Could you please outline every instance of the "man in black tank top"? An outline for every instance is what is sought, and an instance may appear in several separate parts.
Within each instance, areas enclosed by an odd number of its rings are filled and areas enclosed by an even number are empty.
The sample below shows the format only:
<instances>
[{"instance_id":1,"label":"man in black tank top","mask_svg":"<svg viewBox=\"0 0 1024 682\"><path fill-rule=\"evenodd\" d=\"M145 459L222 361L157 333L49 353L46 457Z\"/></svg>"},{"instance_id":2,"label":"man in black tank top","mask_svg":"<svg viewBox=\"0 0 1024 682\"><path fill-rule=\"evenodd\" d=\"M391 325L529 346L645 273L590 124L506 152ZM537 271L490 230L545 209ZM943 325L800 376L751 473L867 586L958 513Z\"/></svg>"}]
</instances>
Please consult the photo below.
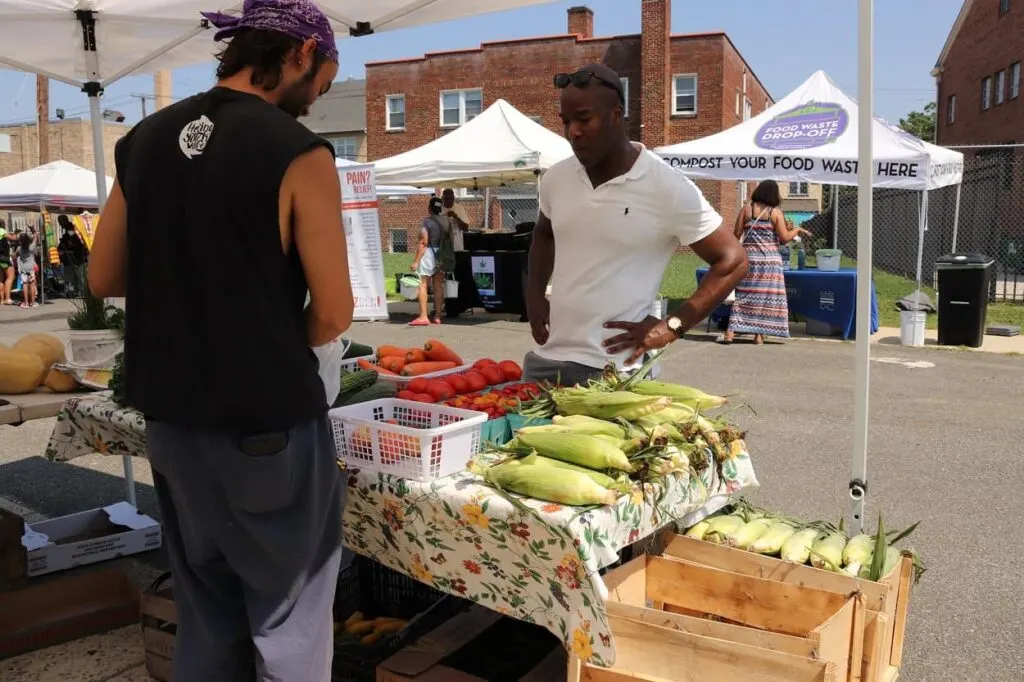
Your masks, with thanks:
<instances>
[{"instance_id":1,"label":"man in black tank top","mask_svg":"<svg viewBox=\"0 0 1024 682\"><path fill-rule=\"evenodd\" d=\"M314 348L329 343L350 326L353 308L341 211L340 187L330 145L296 121L329 88L338 71L336 46L328 20L310 0L246 0L242 16L204 14L229 42L219 56L217 86L146 117L119 142L115 151L117 181L101 216L88 275L92 292L103 297L125 296L125 400L146 416L147 444L173 577L179 617L173 682L293 681L326 682L330 679L333 598L341 557L341 512L344 500Z\"/></svg>"}]
</instances>

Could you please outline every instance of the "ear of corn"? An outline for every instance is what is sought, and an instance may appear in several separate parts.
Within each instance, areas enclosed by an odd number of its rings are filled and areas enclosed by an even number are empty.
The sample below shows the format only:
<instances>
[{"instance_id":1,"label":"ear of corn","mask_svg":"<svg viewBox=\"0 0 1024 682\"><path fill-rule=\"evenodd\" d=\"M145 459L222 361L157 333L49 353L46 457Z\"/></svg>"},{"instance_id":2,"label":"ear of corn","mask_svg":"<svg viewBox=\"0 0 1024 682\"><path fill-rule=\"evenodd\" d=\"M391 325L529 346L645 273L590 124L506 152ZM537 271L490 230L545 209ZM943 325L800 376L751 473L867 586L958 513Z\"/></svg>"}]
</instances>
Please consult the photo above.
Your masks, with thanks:
<instances>
[{"instance_id":1,"label":"ear of corn","mask_svg":"<svg viewBox=\"0 0 1024 682\"><path fill-rule=\"evenodd\" d=\"M848 570L846 572L856 575L861 566L869 564L872 556L874 541L872 537L862 533L852 538L847 542L842 555L842 563L845 568L855 567L852 571Z\"/></svg>"},{"instance_id":2,"label":"ear of corn","mask_svg":"<svg viewBox=\"0 0 1024 682\"><path fill-rule=\"evenodd\" d=\"M764 555L771 555L778 554L781 550L784 544L796 531L795 527L790 524L783 521L775 521L766 531L750 545L749 550Z\"/></svg>"},{"instance_id":3,"label":"ear of corn","mask_svg":"<svg viewBox=\"0 0 1024 682\"><path fill-rule=\"evenodd\" d=\"M829 570L838 570L843 566L842 556L846 543L846 537L844 533L836 532L830 534L814 543L810 557L812 566Z\"/></svg>"},{"instance_id":4,"label":"ear of corn","mask_svg":"<svg viewBox=\"0 0 1024 682\"><path fill-rule=\"evenodd\" d=\"M685 534L688 537L699 540L703 539L704 536L710 525L708 520L703 520L690 528Z\"/></svg>"},{"instance_id":5,"label":"ear of corn","mask_svg":"<svg viewBox=\"0 0 1024 682\"><path fill-rule=\"evenodd\" d=\"M575 431L567 426L552 424L544 424L542 425L526 426L518 428L517 433L567 433Z\"/></svg>"},{"instance_id":6,"label":"ear of corn","mask_svg":"<svg viewBox=\"0 0 1024 682\"><path fill-rule=\"evenodd\" d=\"M710 518L708 521L708 526L702 540L717 544L723 544L730 533L736 532L745 524L744 519L738 516L732 515L723 515Z\"/></svg>"},{"instance_id":7,"label":"ear of corn","mask_svg":"<svg viewBox=\"0 0 1024 682\"><path fill-rule=\"evenodd\" d=\"M609 392L567 390L553 394L559 413L563 415L585 415L600 419L635 419L660 410L672 403L670 398L655 396L645 396L625 391L615 391Z\"/></svg>"},{"instance_id":8,"label":"ear of corn","mask_svg":"<svg viewBox=\"0 0 1024 682\"><path fill-rule=\"evenodd\" d=\"M696 414L695 410L688 406L677 403L673 403L662 409L643 418L654 424L672 424L684 422L693 418Z\"/></svg>"},{"instance_id":9,"label":"ear of corn","mask_svg":"<svg viewBox=\"0 0 1024 682\"><path fill-rule=\"evenodd\" d=\"M617 424L585 415L554 415L553 419L554 425L565 427L573 431L595 435L602 434L620 438L626 438L626 430Z\"/></svg>"},{"instance_id":10,"label":"ear of corn","mask_svg":"<svg viewBox=\"0 0 1024 682\"><path fill-rule=\"evenodd\" d=\"M780 556L784 560L799 564L803 564L807 562L813 545L821 535L818 530L811 528L806 528L798 531L789 538L783 545L781 549Z\"/></svg>"},{"instance_id":11,"label":"ear of corn","mask_svg":"<svg viewBox=\"0 0 1024 682\"><path fill-rule=\"evenodd\" d=\"M632 391L642 395L653 395L670 397L674 401L687 407L703 410L719 407L729 402L726 398L708 394L696 388L663 382L646 380L638 382L633 386Z\"/></svg>"},{"instance_id":12,"label":"ear of corn","mask_svg":"<svg viewBox=\"0 0 1024 682\"><path fill-rule=\"evenodd\" d=\"M886 556L883 569L880 577L884 577L894 570L899 562L902 556L901 552L896 548L891 546L886 549Z\"/></svg>"},{"instance_id":13,"label":"ear of corn","mask_svg":"<svg viewBox=\"0 0 1024 682\"><path fill-rule=\"evenodd\" d=\"M773 521L762 518L756 518L746 523L734 532L727 535L724 544L742 549L748 549L750 545L765 533L771 525Z\"/></svg>"},{"instance_id":14,"label":"ear of corn","mask_svg":"<svg viewBox=\"0 0 1024 682\"><path fill-rule=\"evenodd\" d=\"M604 473L576 465L571 463L545 457L539 455L534 453L518 461L522 466L542 466L571 471L585 475L599 485L606 488L610 488L617 484L616 480Z\"/></svg>"},{"instance_id":15,"label":"ear of corn","mask_svg":"<svg viewBox=\"0 0 1024 682\"><path fill-rule=\"evenodd\" d=\"M500 465L489 468L485 473L485 479L497 488L533 498L573 506L606 505L614 504L617 497L615 493L599 485L586 475L569 470L543 466Z\"/></svg>"},{"instance_id":16,"label":"ear of corn","mask_svg":"<svg viewBox=\"0 0 1024 682\"><path fill-rule=\"evenodd\" d=\"M632 467L624 452L613 444L595 436L573 433L548 433L542 432L524 433L520 432L517 437L518 443L534 450L540 455L597 470L614 469L630 471Z\"/></svg>"}]
</instances>

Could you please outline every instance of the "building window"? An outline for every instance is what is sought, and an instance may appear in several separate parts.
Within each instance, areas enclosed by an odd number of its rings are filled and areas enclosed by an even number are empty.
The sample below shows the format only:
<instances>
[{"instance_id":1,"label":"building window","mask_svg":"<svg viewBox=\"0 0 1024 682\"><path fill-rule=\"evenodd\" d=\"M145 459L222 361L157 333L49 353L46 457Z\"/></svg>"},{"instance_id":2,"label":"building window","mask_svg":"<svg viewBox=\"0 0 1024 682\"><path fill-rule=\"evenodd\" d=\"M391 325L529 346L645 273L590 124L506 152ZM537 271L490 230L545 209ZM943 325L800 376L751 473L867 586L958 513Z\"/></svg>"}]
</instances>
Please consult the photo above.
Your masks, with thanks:
<instances>
[{"instance_id":1,"label":"building window","mask_svg":"<svg viewBox=\"0 0 1024 682\"><path fill-rule=\"evenodd\" d=\"M956 95L951 95L947 98L946 117L947 125L952 125L956 119Z\"/></svg>"},{"instance_id":2,"label":"building window","mask_svg":"<svg viewBox=\"0 0 1024 682\"><path fill-rule=\"evenodd\" d=\"M408 231L404 229L389 229L389 244L391 253L408 253Z\"/></svg>"},{"instance_id":3,"label":"building window","mask_svg":"<svg viewBox=\"0 0 1024 682\"><path fill-rule=\"evenodd\" d=\"M334 148L335 152L337 158L352 161L358 160L358 149L359 145L356 137L329 137L328 140Z\"/></svg>"},{"instance_id":4,"label":"building window","mask_svg":"<svg viewBox=\"0 0 1024 682\"><path fill-rule=\"evenodd\" d=\"M744 98L744 108L743 119L744 121L749 120L752 116L752 102L748 99Z\"/></svg>"},{"instance_id":5,"label":"building window","mask_svg":"<svg viewBox=\"0 0 1024 682\"><path fill-rule=\"evenodd\" d=\"M403 93L396 95L388 95L386 98L386 130L404 130L406 125L405 114L405 97Z\"/></svg>"},{"instance_id":6,"label":"building window","mask_svg":"<svg viewBox=\"0 0 1024 682\"><path fill-rule=\"evenodd\" d=\"M809 184L805 182L790 182L789 187L788 196L793 197L805 197L809 196Z\"/></svg>"},{"instance_id":7,"label":"building window","mask_svg":"<svg viewBox=\"0 0 1024 682\"><path fill-rule=\"evenodd\" d=\"M1005 88L1006 74L1005 69L997 73L995 77L995 104L998 105L1003 104L1005 100Z\"/></svg>"},{"instance_id":8,"label":"building window","mask_svg":"<svg viewBox=\"0 0 1024 682\"><path fill-rule=\"evenodd\" d=\"M541 116L533 115L529 116L529 118L534 122L543 125L543 121Z\"/></svg>"},{"instance_id":9,"label":"building window","mask_svg":"<svg viewBox=\"0 0 1024 682\"><path fill-rule=\"evenodd\" d=\"M1002 15L1008 12L1010 8L1010 0L999 0L999 14Z\"/></svg>"},{"instance_id":10,"label":"building window","mask_svg":"<svg viewBox=\"0 0 1024 682\"><path fill-rule=\"evenodd\" d=\"M1009 100L1018 99L1020 92L1021 68L1021 62L1012 63L1009 69Z\"/></svg>"},{"instance_id":11,"label":"building window","mask_svg":"<svg viewBox=\"0 0 1024 682\"><path fill-rule=\"evenodd\" d=\"M993 82L991 76L982 79L982 95L981 104L982 110L988 110L992 104L992 88Z\"/></svg>"},{"instance_id":12,"label":"building window","mask_svg":"<svg viewBox=\"0 0 1024 682\"><path fill-rule=\"evenodd\" d=\"M675 115L693 115L697 113L697 74L682 74L673 76L672 87L672 95L673 99L672 112Z\"/></svg>"},{"instance_id":13,"label":"building window","mask_svg":"<svg viewBox=\"0 0 1024 682\"><path fill-rule=\"evenodd\" d=\"M621 77L620 82L623 93L624 104L623 105L623 117L629 117L629 77Z\"/></svg>"},{"instance_id":14,"label":"building window","mask_svg":"<svg viewBox=\"0 0 1024 682\"><path fill-rule=\"evenodd\" d=\"M735 105L734 107L736 116L739 117L741 114L741 105L742 95L741 91L737 88L735 98Z\"/></svg>"},{"instance_id":15,"label":"building window","mask_svg":"<svg viewBox=\"0 0 1024 682\"><path fill-rule=\"evenodd\" d=\"M472 90L442 91L440 95L440 126L445 127L457 127L471 120L482 112L482 91L478 89Z\"/></svg>"}]
</instances>

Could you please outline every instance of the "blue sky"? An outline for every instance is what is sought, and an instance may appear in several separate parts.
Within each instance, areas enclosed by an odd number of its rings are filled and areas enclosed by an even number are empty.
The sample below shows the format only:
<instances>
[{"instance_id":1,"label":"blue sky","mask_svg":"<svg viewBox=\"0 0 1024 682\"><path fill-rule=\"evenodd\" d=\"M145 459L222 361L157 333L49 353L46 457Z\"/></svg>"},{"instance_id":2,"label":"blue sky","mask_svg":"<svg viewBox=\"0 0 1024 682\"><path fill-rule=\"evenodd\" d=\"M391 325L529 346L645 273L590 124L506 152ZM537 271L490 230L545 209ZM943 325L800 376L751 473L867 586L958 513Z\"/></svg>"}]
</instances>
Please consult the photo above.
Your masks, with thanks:
<instances>
[{"instance_id":1,"label":"blue sky","mask_svg":"<svg viewBox=\"0 0 1024 682\"><path fill-rule=\"evenodd\" d=\"M712 2L676 0L671 28L675 34L725 30L774 97L783 96L818 69L823 69L850 95L856 98L856 0L716 0ZM430 51L473 47L482 42L565 32L567 7L584 3L594 10L596 36L640 32L640 3L635 0L573 0L428 26L342 41L340 77L362 77L364 62L414 56ZM934 98L934 81L929 75L961 4L961 0L876 0L875 59L876 112L893 122ZM17 72L0 71L0 124L34 120L34 79ZM152 95L152 77L130 77L108 87L102 106L124 112L132 123L142 114L140 100L132 95ZM174 72L174 97L182 98L211 86L213 67L208 64ZM68 117L87 115L87 103L83 94L65 84L52 83L50 109L64 108Z\"/></svg>"}]
</instances>

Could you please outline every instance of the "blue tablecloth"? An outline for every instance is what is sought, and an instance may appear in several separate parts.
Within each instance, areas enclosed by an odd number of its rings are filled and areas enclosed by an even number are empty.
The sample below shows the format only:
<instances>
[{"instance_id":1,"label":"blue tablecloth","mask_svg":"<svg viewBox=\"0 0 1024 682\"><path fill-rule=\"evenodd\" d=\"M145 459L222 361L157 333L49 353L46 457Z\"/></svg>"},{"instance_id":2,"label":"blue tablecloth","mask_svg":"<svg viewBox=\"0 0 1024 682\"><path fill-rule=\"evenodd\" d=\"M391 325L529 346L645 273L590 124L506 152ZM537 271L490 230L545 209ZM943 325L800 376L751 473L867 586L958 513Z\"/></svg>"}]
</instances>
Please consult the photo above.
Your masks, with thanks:
<instances>
[{"instance_id":1,"label":"blue tablecloth","mask_svg":"<svg viewBox=\"0 0 1024 682\"><path fill-rule=\"evenodd\" d=\"M814 267L801 270L788 270L784 272L790 314L797 314L809 319L824 323L841 330L844 340L854 336L856 307L856 270L852 268L843 268L835 272L820 271ZM872 281L871 294L871 333L876 332L879 326L878 317L878 306L875 288ZM709 269L704 267L696 270L698 284ZM726 316L716 311L715 317Z\"/></svg>"}]
</instances>

